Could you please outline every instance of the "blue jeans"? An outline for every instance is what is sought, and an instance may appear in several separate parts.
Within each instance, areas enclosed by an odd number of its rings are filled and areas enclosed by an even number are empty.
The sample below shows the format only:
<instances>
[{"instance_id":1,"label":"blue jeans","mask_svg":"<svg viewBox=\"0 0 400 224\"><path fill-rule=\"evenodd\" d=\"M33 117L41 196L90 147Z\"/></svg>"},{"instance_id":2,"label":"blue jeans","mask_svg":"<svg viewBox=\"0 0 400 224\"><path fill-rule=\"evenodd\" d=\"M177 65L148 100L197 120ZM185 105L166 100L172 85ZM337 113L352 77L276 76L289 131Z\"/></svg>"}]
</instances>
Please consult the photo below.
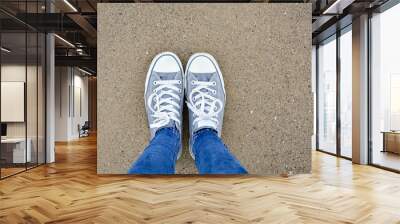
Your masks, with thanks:
<instances>
[{"instance_id":1,"label":"blue jeans","mask_svg":"<svg viewBox=\"0 0 400 224\"><path fill-rule=\"evenodd\" d=\"M200 174L247 174L246 170L224 144L213 129L202 129L194 133L193 140L192 149L195 156L195 164ZM180 133L176 128L172 127L159 129L155 136L140 156L132 165L127 174L174 174L176 161L180 146Z\"/></svg>"}]
</instances>

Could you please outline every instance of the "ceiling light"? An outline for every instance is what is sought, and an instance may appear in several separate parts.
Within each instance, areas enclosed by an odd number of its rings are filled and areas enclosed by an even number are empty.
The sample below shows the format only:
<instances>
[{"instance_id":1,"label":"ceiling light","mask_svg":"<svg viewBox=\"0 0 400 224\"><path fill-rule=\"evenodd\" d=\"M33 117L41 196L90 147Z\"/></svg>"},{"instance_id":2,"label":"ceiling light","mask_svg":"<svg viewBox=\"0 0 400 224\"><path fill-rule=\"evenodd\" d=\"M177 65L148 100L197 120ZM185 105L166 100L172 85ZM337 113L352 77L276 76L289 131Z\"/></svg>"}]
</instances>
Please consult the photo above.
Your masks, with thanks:
<instances>
[{"instance_id":1,"label":"ceiling light","mask_svg":"<svg viewBox=\"0 0 400 224\"><path fill-rule=\"evenodd\" d=\"M85 70L78 67L78 70L90 76L94 75L93 74Z\"/></svg>"},{"instance_id":2,"label":"ceiling light","mask_svg":"<svg viewBox=\"0 0 400 224\"><path fill-rule=\"evenodd\" d=\"M60 36L56 34L53 35L58 38L58 39L62 41L66 44L73 48L75 48L75 45L65 39Z\"/></svg>"},{"instance_id":3,"label":"ceiling light","mask_svg":"<svg viewBox=\"0 0 400 224\"><path fill-rule=\"evenodd\" d=\"M78 10L67 0L63 0L65 4L67 4L74 12L78 12Z\"/></svg>"},{"instance_id":4,"label":"ceiling light","mask_svg":"<svg viewBox=\"0 0 400 224\"><path fill-rule=\"evenodd\" d=\"M337 0L327 8L322 14L342 14L344 9L346 8L354 2L356 0Z\"/></svg>"},{"instance_id":5,"label":"ceiling light","mask_svg":"<svg viewBox=\"0 0 400 224\"><path fill-rule=\"evenodd\" d=\"M77 48L76 51L78 55L83 55L84 54L83 49L79 48Z\"/></svg>"},{"instance_id":6,"label":"ceiling light","mask_svg":"<svg viewBox=\"0 0 400 224\"><path fill-rule=\"evenodd\" d=\"M7 53L10 53L12 51L6 48L2 47L1 46L1 51L3 51Z\"/></svg>"}]
</instances>

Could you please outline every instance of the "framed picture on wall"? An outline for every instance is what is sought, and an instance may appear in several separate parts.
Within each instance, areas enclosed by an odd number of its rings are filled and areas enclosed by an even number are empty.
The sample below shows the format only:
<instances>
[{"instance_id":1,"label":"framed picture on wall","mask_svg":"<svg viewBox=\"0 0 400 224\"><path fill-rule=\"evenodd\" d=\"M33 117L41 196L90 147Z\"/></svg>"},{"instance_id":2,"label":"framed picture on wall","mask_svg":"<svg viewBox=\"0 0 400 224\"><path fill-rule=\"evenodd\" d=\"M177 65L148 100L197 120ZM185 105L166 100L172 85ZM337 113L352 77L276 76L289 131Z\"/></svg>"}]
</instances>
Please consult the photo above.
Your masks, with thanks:
<instances>
[{"instance_id":1,"label":"framed picture on wall","mask_svg":"<svg viewBox=\"0 0 400 224\"><path fill-rule=\"evenodd\" d=\"M24 113L25 91L25 82L1 82L1 122L24 122Z\"/></svg>"}]
</instances>

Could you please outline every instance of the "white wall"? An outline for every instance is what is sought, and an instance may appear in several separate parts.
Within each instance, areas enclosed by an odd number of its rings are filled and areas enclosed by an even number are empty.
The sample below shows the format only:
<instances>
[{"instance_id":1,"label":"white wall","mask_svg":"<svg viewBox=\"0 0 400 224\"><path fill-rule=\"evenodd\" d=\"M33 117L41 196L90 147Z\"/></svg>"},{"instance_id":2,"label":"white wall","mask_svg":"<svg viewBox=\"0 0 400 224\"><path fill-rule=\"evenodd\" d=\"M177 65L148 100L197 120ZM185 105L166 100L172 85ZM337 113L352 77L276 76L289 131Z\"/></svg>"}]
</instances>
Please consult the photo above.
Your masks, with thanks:
<instances>
[{"instance_id":1,"label":"white wall","mask_svg":"<svg viewBox=\"0 0 400 224\"><path fill-rule=\"evenodd\" d=\"M77 69L76 71L75 69L74 82L74 96L72 96L75 101L74 104L74 108L72 108L71 130L71 134L73 138L78 138L79 136L78 128L78 124L83 125L85 121L88 121L88 76L84 76L80 75L83 73L76 74ZM79 111L79 107L81 107L81 112ZM80 99L78 97L80 93ZM79 90L80 92L79 94L78 92ZM78 101L80 100L80 104ZM75 109L75 114L74 112Z\"/></svg>"},{"instance_id":2,"label":"white wall","mask_svg":"<svg viewBox=\"0 0 400 224\"><path fill-rule=\"evenodd\" d=\"M79 138L78 124L83 125L88 119L88 77L75 68L67 67L56 67L55 96L55 141L67 141Z\"/></svg>"},{"instance_id":3,"label":"white wall","mask_svg":"<svg viewBox=\"0 0 400 224\"><path fill-rule=\"evenodd\" d=\"M68 92L69 94L70 76L70 72L68 67L56 67L55 70L55 141L68 141L69 125L68 123L69 119L69 97Z\"/></svg>"}]
</instances>

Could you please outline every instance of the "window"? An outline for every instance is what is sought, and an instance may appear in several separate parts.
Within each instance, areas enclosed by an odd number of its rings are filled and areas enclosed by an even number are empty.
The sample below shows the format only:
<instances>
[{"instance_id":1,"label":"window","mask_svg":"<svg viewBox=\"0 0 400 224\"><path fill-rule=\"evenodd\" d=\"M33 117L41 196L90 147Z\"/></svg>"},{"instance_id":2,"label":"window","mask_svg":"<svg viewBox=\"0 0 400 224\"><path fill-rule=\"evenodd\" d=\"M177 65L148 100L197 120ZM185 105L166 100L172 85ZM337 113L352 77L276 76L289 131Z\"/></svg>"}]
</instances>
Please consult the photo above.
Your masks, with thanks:
<instances>
[{"instance_id":1,"label":"window","mask_svg":"<svg viewBox=\"0 0 400 224\"><path fill-rule=\"evenodd\" d=\"M334 35L329 38L318 45L317 52L317 104L317 146L318 150L326 152L347 158L352 158L352 26L350 25L339 31L338 35Z\"/></svg>"},{"instance_id":2,"label":"window","mask_svg":"<svg viewBox=\"0 0 400 224\"><path fill-rule=\"evenodd\" d=\"M340 144L341 142L340 150L340 154L345 157L352 158L352 34L351 25L343 30L340 39L340 123Z\"/></svg>"},{"instance_id":3,"label":"window","mask_svg":"<svg viewBox=\"0 0 400 224\"><path fill-rule=\"evenodd\" d=\"M336 153L336 82L337 75L336 70L336 36L333 36L318 46L318 54L318 100L317 104L318 110L318 122L317 126L318 130L318 149L324 151L332 153Z\"/></svg>"},{"instance_id":4,"label":"window","mask_svg":"<svg viewBox=\"0 0 400 224\"><path fill-rule=\"evenodd\" d=\"M371 19L371 58L372 62L371 81L371 96L370 100L371 108L370 114L371 126L370 132L372 144L370 157L373 164L397 170L400 170L400 65L399 61L400 43L400 32L398 25L400 18L400 3L382 13L373 15Z\"/></svg>"}]
</instances>

